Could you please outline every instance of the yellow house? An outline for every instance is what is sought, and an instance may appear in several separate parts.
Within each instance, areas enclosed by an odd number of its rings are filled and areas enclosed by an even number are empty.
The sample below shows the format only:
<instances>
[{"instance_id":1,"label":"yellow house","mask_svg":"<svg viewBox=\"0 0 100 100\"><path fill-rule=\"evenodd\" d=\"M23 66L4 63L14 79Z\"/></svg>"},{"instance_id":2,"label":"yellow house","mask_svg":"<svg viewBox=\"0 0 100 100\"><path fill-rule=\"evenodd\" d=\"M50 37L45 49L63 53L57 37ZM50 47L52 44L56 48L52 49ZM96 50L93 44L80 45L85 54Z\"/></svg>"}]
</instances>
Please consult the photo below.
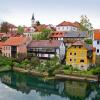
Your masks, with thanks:
<instances>
[{"instance_id":1,"label":"yellow house","mask_svg":"<svg viewBox=\"0 0 100 100\"><path fill-rule=\"evenodd\" d=\"M66 64L71 65L75 68L77 67L78 69L83 70L87 70L87 69L91 64L92 66L95 65L96 55L95 50L96 49L91 46L93 45L88 45L82 41L78 41L72 44L72 45L67 48L66 53Z\"/></svg>"}]
</instances>

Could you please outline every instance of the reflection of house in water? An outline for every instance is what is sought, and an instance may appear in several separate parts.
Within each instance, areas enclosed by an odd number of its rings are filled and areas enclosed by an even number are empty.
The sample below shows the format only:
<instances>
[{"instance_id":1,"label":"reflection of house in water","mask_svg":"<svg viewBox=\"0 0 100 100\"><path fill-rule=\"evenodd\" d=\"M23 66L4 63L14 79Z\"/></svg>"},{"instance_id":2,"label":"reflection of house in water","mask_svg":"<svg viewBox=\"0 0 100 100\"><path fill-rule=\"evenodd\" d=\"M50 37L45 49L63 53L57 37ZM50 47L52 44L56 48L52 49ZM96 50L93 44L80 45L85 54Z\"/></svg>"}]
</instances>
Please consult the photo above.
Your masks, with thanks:
<instances>
[{"instance_id":1,"label":"reflection of house in water","mask_svg":"<svg viewBox=\"0 0 100 100\"><path fill-rule=\"evenodd\" d=\"M2 82L7 84L11 84L11 77L7 76L9 75L4 75L1 79Z\"/></svg>"},{"instance_id":2,"label":"reflection of house in water","mask_svg":"<svg viewBox=\"0 0 100 100\"><path fill-rule=\"evenodd\" d=\"M22 93L26 93L26 94L30 93L31 90L35 90L35 91L40 93L40 95L44 94L46 95L50 95L52 94L64 96L63 89L64 89L63 82L59 83L61 82L58 83L57 81L51 80L50 81L46 80L42 79L44 78L34 77L30 75L22 74L23 73L9 72L11 73L7 73L5 78L5 74L3 75L2 76L2 82L9 86L10 87L16 89L17 91L21 91ZM8 79L8 76L11 81L10 82L4 81Z\"/></svg>"},{"instance_id":3,"label":"reflection of house in water","mask_svg":"<svg viewBox=\"0 0 100 100\"><path fill-rule=\"evenodd\" d=\"M33 89L34 91L39 93L40 96L51 96L52 94L55 95L66 98L66 97L71 99L72 100L86 100L84 99L90 97L89 94L90 93L91 93L91 88L92 88L90 84L90 83L83 82L73 81L65 81L65 82L57 80L45 80L42 78L33 76L26 74L24 74L16 72L10 72L0 75L1 81L2 82L9 86L10 87L17 90L17 91L21 91L23 93L29 94ZM92 89L93 92L95 90L93 89Z\"/></svg>"},{"instance_id":4,"label":"reflection of house in water","mask_svg":"<svg viewBox=\"0 0 100 100\"><path fill-rule=\"evenodd\" d=\"M88 89L89 83L85 82L71 81L67 81L65 84L65 91L67 95L75 99L76 97L76 100L78 100L78 98L84 98L89 94L89 90Z\"/></svg>"}]
</instances>

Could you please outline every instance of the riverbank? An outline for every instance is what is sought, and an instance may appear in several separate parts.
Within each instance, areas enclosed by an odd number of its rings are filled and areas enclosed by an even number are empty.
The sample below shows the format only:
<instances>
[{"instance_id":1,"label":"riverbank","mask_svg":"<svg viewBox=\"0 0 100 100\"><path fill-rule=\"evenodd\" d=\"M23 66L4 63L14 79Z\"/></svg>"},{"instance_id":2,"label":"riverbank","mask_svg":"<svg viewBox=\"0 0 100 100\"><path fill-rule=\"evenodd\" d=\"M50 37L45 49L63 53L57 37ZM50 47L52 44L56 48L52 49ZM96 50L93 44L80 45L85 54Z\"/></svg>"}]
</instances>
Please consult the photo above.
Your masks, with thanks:
<instances>
[{"instance_id":1,"label":"riverbank","mask_svg":"<svg viewBox=\"0 0 100 100\"><path fill-rule=\"evenodd\" d=\"M86 75L88 76L81 75L77 75L73 74L75 75L71 74L55 74L55 76L51 77L50 75L49 77L47 73L43 73L33 70L26 70L22 68L13 67L13 71L17 71L18 72L30 74L34 76L46 77L45 78L46 80L55 79L65 80L66 79L75 80L86 81L97 82L98 80L98 76L96 75Z\"/></svg>"},{"instance_id":2,"label":"riverbank","mask_svg":"<svg viewBox=\"0 0 100 100\"><path fill-rule=\"evenodd\" d=\"M0 72L10 71L11 69L11 67L10 66L6 67L8 66L4 67L0 67Z\"/></svg>"},{"instance_id":3,"label":"riverbank","mask_svg":"<svg viewBox=\"0 0 100 100\"><path fill-rule=\"evenodd\" d=\"M66 79L75 80L86 81L97 82L98 80L98 76L97 75L93 75L89 76L91 75L87 76L82 76L69 74L64 75L60 74L56 74L55 77L55 79Z\"/></svg>"},{"instance_id":4,"label":"riverbank","mask_svg":"<svg viewBox=\"0 0 100 100\"><path fill-rule=\"evenodd\" d=\"M30 74L34 76L40 76L45 77L49 75L46 73L42 73L35 70L26 70L22 68L13 67L13 71L17 71L18 72Z\"/></svg>"}]
</instances>

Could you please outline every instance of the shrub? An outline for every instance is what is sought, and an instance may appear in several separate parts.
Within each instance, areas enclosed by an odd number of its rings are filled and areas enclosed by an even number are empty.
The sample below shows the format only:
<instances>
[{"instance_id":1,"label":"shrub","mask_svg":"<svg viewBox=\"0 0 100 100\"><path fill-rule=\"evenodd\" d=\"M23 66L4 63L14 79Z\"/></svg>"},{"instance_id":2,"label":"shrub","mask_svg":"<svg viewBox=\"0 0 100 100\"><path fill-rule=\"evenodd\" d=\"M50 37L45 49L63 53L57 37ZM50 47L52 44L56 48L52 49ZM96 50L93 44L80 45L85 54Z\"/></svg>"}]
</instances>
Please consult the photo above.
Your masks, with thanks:
<instances>
[{"instance_id":1,"label":"shrub","mask_svg":"<svg viewBox=\"0 0 100 100\"><path fill-rule=\"evenodd\" d=\"M92 39L87 39L84 41L88 44L92 44L93 43Z\"/></svg>"}]
</instances>

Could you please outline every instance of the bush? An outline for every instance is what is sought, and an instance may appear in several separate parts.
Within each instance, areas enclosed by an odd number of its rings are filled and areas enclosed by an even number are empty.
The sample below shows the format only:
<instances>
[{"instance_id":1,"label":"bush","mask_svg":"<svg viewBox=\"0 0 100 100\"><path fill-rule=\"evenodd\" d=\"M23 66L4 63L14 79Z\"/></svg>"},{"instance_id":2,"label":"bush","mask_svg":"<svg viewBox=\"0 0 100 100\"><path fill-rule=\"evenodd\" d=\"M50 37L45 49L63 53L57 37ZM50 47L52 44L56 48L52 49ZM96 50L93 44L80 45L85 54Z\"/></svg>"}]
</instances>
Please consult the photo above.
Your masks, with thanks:
<instances>
[{"instance_id":1,"label":"bush","mask_svg":"<svg viewBox=\"0 0 100 100\"><path fill-rule=\"evenodd\" d=\"M70 66L68 65L64 65L64 70L66 70L70 69Z\"/></svg>"},{"instance_id":2,"label":"bush","mask_svg":"<svg viewBox=\"0 0 100 100\"><path fill-rule=\"evenodd\" d=\"M92 44L93 43L92 39L87 39L84 41L88 44Z\"/></svg>"},{"instance_id":3,"label":"bush","mask_svg":"<svg viewBox=\"0 0 100 100\"><path fill-rule=\"evenodd\" d=\"M96 75L100 74L100 67L96 67L96 68L92 70L92 72L95 76Z\"/></svg>"}]
</instances>

